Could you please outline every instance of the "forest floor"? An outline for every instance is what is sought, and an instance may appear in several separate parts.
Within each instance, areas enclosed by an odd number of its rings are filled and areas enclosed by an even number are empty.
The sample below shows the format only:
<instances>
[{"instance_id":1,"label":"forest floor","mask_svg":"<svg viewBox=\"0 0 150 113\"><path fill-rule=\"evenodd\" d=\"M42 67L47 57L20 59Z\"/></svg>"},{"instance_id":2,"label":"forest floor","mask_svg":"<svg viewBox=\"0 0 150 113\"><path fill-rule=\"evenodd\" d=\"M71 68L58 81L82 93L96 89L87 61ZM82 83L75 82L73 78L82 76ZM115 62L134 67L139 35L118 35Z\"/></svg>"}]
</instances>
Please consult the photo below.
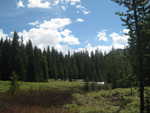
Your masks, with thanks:
<instances>
[{"instance_id":1,"label":"forest floor","mask_svg":"<svg viewBox=\"0 0 150 113\"><path fill-rule=\"evenodd\" d=\"M50 80L49 82L41 83L19 82L20 86L19 90L17 91L15 95L10 95L8 92L9 87L10 83L9 81L0 81L0 113L138 113L139 111L139 97L138 90L135 88L132 89L132 95L131 92L131 88L123 88L104 90L100 89L96 91L85 91L84 88L84 84L80 82L76 81L71 82L59 81Z\"/></svg>"}]
</instances>

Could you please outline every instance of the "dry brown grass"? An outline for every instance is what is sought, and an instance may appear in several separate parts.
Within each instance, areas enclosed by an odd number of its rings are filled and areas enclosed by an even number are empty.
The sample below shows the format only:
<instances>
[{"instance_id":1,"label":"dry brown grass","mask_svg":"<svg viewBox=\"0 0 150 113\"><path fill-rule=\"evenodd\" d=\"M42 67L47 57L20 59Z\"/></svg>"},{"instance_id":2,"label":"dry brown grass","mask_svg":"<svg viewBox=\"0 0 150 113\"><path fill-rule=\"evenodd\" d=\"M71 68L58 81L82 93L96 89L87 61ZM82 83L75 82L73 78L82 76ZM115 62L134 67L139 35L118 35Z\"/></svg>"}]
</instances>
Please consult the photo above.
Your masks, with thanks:
<instances>
[{"instance_id":1,"label":"dry brown grass","mask_svg":"<svg viewBox=\"0 0 150 113\"><path fill-rule=\"evenodd\" d=\"M0 113L69 113L69 111L62 106L64 105L72 102L72 95L69 91L45 90L31 90L29 91L19 91L16 95L12 96L8 94L4 93L2 94L1 92L0 97Z\"/></svg>"},{"instance_id":2,"label":"dry brown grass","mask_svg":"<svg viewBox=\"0 0 150 113\"><path fill-rule=\"evenodd\" d=\"M11 106L7 108L0 111L0 113L71 113L69 111L63 108L49 107L51 108L45 108L41 106L20 106L16 105L18 106L15 105L13 106Z\"/></svg>"}]
</instances>

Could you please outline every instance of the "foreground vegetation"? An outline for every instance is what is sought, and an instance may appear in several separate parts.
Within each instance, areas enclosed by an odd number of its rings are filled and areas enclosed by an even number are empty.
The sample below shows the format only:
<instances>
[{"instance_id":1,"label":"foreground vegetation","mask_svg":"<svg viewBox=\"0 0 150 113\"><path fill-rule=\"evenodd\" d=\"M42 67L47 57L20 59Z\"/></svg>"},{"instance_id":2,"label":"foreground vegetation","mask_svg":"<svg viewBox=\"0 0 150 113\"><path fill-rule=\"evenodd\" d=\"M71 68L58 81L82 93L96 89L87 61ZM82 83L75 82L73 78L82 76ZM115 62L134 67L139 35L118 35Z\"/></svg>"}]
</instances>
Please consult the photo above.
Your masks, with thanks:
<instances>
[{"instance_id":1,"label":"foreground vegetation","mask_svg":"<svg viewBox=\"0 0 150 113\"><path fill-rule=\"evenodd\" d=\"M123 88L104 90L89 91L85 91L85 84L82 83L78 81L71 82L63 81L57 81L51 80L48 82L44 83L40 83L20 82L20 87L16 94L15 95L11 95L6 91L8 91L10 82L8 81L0 81L0 113L138 113L139 111L139 98L138 91L136 88L132 88L132 93L130 88Z\"/></svg>"}]
</instances>

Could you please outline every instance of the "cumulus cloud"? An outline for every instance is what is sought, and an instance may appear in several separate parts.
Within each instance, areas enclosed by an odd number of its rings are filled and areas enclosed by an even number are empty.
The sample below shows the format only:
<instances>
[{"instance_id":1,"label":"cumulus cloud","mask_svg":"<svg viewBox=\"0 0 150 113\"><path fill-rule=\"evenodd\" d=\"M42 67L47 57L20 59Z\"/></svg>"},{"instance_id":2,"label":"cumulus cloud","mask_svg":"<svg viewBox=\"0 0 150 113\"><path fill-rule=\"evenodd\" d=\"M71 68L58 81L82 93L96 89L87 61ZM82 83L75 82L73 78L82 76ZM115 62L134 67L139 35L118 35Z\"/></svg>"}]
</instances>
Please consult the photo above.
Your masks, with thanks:
<instances>
[{"instance_id":1,"label":"cumulus cloud","mask_svg":"<svg viewBox=\"0 0 150 113\"><path fill-rule=\"evenodd\" d=\"M35 22L30 22L29 25L34 26L39 25L39 21L33 21Z\"/></svg>"},{"instance_id":2,"label":"cumulus cloud","mask_svg":"<svg viewBox=\"0 0 150 113\"><path fill-rule=\"evenodd\" d=\"M70 3L71 5L75 5L79 3L81 3L81 1L79 0L64 0L66 2ZM62 1L63 1L63 0L62 0Z\"/></svg>"},{"instance_id":3,"label":"cumulus cloud","mask_svg":"<svg viewBox=\"0 0 150 113\"><path fill-rule=\"evenodd\" d=\"M70 35L62 39L62 42L67 43L70 45L76 45L80 44L79 39L73 36L74 35Z\"/></svg>"},{"instance_id":4,"label":"cumulus cloud","mask_svg":"<svg viewBox=\"0 0 150 113\"><path fill-rule=\"evenodd\" d=\"M64 4L62 5L67 4L74 5L82 3L81 2L81 0L52 0L48 2L52 4L50 5L53 6L60 4Z\"/></svg>"},{"instance_id":5,"label":"cumulus cloud","mask_svg":"<svg viewBox=\"0 0 150 113\"><path fill-rule=\"evenodd\" d=\"M73 50L76 52L81 51L85 51L92 52L93 50L93 52L97 50L101 51L103 53L107 53L111 51L113 49L124 49L125 47L125 46L121 44L117 44L103 45L93 45L89 43L85 46L86 47L75 49L77 50Z\"/></svg>"},{"instance_id":6,"label":"cumulus cloud","mask_svg":"<svg viewBox=\"0 0 150 113\"><path fill-rule=\"evenodd\" d=\"M46 19L42 24L39 24L39 27L45 29L55 29L53 30L61 29L68 25L72 23L71 19L67 18L55 18L47 21Z\"/></svg>"},{"instance_id":7,"label":"cumulus cloud","mask_svg":"<svg viewBox=\"0 0 150 113\"><path fill-rule=\"evenodd\" d=\"M126 48L127 44L125 44L113 43L112 46L112 48L117 49L122 49Z\"/></svg>"},{"instance_id":8,"label":"cumulus cloud","mask_svg":"<svg viewBox=\"0 0 150 113\"><path fill-rule=\"evenodd\" d=\"M88 9L83 6L81 0L28 0L28 2L27 7L30 8L51 8L57 6L59 6L63 11L67 11L66 10L70 4L70 6L72 6L77 9L77 12L80 13L80 12L84 14L85 15L89 14L90 12ZM22 1L20 1L19 4L24 6Z\"/></svg>"},{"instance_id":9,"label":"cumulus cloud","mask_svg":"<svg viewBox=\"0 0 150 113\"><path fill-rule=\"evenodd\" d=\"M70 45L76 45L80 44L79 39L75 37L72 33L72 31L68 29L64 29L61 33L61 35L65 38L63 38L62 42L67 43Z\"/></svg>"},{"instance_id":10,"label":"cumulus cloud","mask_svg":"<svg viewBox=\"0 0 150 113\"><path fill-rule=\"evenodd\" d=\"M23 1L19 0L17 3L17 7L20 8L24 8L25 7Z\"/></svg>"},{"instance_id":11,"label":"cumulus cloud","mask_svg":"<svg viewBox=\"0 0 150 113\"><path fill-rule=\"evenodd\" d=\"M124 29L121 31L125 34L128 34L129 33L129 29Z\"/></svg>"},{"instance_id":12,"label":"cumulus cloud","mask_svg":"<svg viewBox=\"0 0 150 113\"><path fill-rule=\"evenodd\" d=\"M107 54L111 49L112 51L113 46L111 45L93 45L89 43L83 48L79 48L73 51L77 52L80 51L85 51L92 52L93 50L93 52L97 50L98 50L104 53L106 52Z\"/></svg>"},{"instance_id":13,"label":"cumulus cloud","mask_svg":"<svg viewBox=\"0 0 150 113\"><path fill-rule=\"evenodd\" d=\"M62 35L65 37L72 33L72 31L68 29L66 29L62 31L61 34Z\"/></svg>"},{"instance_id":14,"label":"cumulus cloud","mask_svg":"<svg viewBox=\"0 0 150 113\"><path fill-rule=\"evenodd\" d=\"M104 30L100 32L98 32L97 36L99 41L107 41L106 31Z\"/></svg>"},{"instance_id":15,"label":"cumulus cloud","mask_svg":"<svg viewBox=\"0 0 150 113\"><path fill-rule=\"evenodd\" d=\"M104 41L108 42L109 45L100 45L92 46L90 43L87 47L87 50L91 50L89 51L95 50L97 49L102 51L102 52L106 51L104 52L109 52L112 48L117 49L123 49L128 46L128 42L129 36L127 35L129 32L129 30L128 29L124 29L119 33L113 32L109 34L105 31L107 30L100 31L102 32L98 32L97 36L99 41Z\"/></svg>"},{"instance_id":16,"label":"cumulus cloud","mask_svg":"<svg viewBox=\"0 0 150 113\"><path fill-rule=\"evenodd\" d=\"M111 48L118 49L123 49L127 47L128 46L128 42L127 44L129 36L125 34L128 34L129 30L127 29L123 29L120 33L112 32L114 33L107 34L106 30L104 30L100 32L97 34L98 40L108 41L107 42L109 43L106 45L93 45L87 41L86 40L87 45L85 47L76 49L75 51L87 51L91 52L92 51L99 50L104 53L105 52L107 53L113 49Z\"/></svg>"},{"instance_id":17,"label":"cumulus cloud","mask_svg":"<svg viewBox=\"0 0 150 113\"><path fill-rule=\"evenodd\" d=\"M72 31L66 28L66 27L72 23L71 19L67 18L53 18L55 19L47 20L46 20L41 23L36 23L34 28L31 28L29 31L25 30L21 32L19 32L19 35L24 37L24 40L25 42L29 40L30 39L33 43L35 45L42 49L47 47L48 46L52 47L52 46L60 50L65 49L65 50L69 48L69 45L76 45L80 44L79 39L73 35Z\"/></svg>"},{"instance_id":18,"label":"cumulus cloud","mask_svg":"<svg viewBox=\"0 0 150 113\"><path fill-rule=\"evenodd\" d=\"M28 8L50 8L50 2L42 0L28 0L28 6L27 4Z\"/></svg>"},{"instance_id":19,"label":"cumulus cloud","mask_svg":"<svg viewBox=\"0 0 150 113\"><path fill-rule=\"evenodd\" d=\"M111 37L113 42L116 43L123 44L127 44L129 37L129 36L124 34L122 35L115 32L114 31L111 35L110 33L110 37Z\"/></svg>"},{"instance_id":20,"label":"cumulus cloud","mask_svg":"<svg viewBox=\"0 0 150 113\"><path fill-rule=\"evenodd\" d=\"M110 42L106 45L93 45L88 41L84 42L86 43L86 46L81 48L73 49L69 47L66 47L66 51L67 50L65 53L67 53L68 50L72 53L74 52L85 51L92 52L93 50L93 52L97 50L98 50L104 53L108 53L109 52L113 49L123 49L127 47L128 45L127 41L129 37L130 36L124 35L130 31L126 29L123 29L120 33L112 32L114 33L107 34L106 30L101 30L103 31L99 32L97 36L100 37L97 39L102 40L108 42L106 41ZM63 30L65 31L61 33L64 35L67 35L71 33L71 31L66 29L67 30Z\"/></svg>"},{"instance_id":21,"label":"cumulus cloud","mask_svg":"<svg viewBox=\"0 0 150 113\"><path fill-rule=\"evenodd\" d=\"M31 40L34 46L36 45L38 47L42 49L48 47L48 46L53 47L54 47L59 51L64 52L62 53L67 54L69 50L71 53L81 51L87 51L91 52L97 50L99 50L103 52L103 53L106 52L107 53L113 49L111 48L118 49L124 49L127 45L127 39L129 38L127 35L123 34L116 33L114 32L110 34L107 34L107 32L105 32L105 36L108 36L107 41L113 40L112 41L110 44L104 45L93 45L88 41L84 42L86 43L86 46L82 48L78 48L74 49L70 46L73 45L79 45L80 43L79 39L76 37L74 35L71 30L66 27L72 23L71 19L67 18L52 18L54 19L46 20L40 23L39 21L32 22L30 23L35 23L37 24L33 24L33 28L26 30L23 31L18 33L20 37L22 35L25 43L29 40ZM4 32L1 28L0 31L0 38L3 37L3 39L7 39L5 38L9 36L8 35L4 33ZM123 31L125 31L127 34L127 30L124 30L121 32L124 33Z\"/></svg>"},{"instance_id":22,"label":"cumulus cloud","mask_svg":"<svg viewBox=\"0 0 150 113\"><path fill-rule=\"evenodd\" d=\"M75 21L80 22L84 22L85 20L81 18L79 18Z\"/></svg>"},{"instance_id":23,"label":"cumulus cloud","mask_svg":"<svg viewBox=\"0 0 150 113\"><path fill-rule=\"evenodd\" d=\"M124 48L128 46L128 41L129 37L130 36L126 35L129 31L128 29L124 29L119 33L114 32L109 35L112 40L112 44L114 48L124 49Z\"/></svg>"},{"instance_id":24,"label":"cumulus cloud","mask_svg":"<svg viewBox=\"0 0 150 113\"><path fill-rule=\"evenodd\" d=\"M5 38L9 36L8 35L4 33L3 29L0 29L0 38L7 39Z\"/></svg>"}]
</instances>

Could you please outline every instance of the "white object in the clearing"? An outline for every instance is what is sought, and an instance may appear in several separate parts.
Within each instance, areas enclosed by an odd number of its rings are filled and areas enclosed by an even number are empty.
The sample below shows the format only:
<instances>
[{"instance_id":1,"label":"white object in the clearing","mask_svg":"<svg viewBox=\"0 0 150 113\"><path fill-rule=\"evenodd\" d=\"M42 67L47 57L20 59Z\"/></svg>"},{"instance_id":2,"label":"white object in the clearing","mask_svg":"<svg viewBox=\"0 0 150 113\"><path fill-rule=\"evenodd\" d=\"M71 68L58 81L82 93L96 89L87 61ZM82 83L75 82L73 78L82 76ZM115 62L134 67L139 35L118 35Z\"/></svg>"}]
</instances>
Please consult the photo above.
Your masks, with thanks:
<instances>
[{"instance_id":1,"label":"white object in the clearing","mask_svg":"<svg viewBox=\"0 0 150 113\"><path fill-rule=\"evenodd\" d=\"M95 82L99 85L104 85L106 83L102 82Z\"/></svg>"}]
</instances>

